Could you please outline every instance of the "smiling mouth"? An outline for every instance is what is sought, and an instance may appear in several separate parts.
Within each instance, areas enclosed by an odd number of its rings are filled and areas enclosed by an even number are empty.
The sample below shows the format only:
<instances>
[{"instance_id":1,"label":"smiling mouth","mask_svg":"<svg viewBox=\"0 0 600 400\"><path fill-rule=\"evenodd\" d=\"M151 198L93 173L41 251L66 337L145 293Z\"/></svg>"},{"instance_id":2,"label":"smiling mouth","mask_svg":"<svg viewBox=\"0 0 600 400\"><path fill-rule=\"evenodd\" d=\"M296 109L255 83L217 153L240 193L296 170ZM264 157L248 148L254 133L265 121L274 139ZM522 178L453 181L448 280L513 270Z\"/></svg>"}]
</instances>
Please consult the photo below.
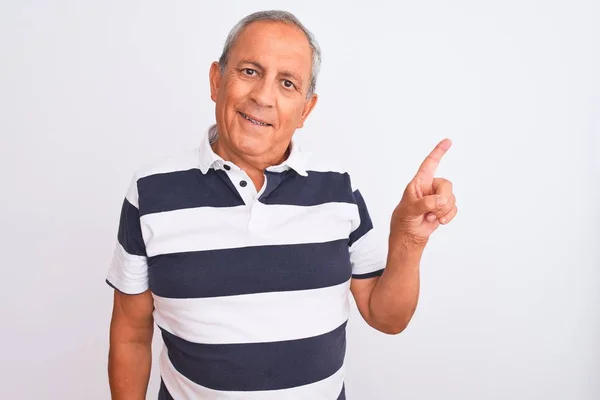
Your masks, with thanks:
<instances>
[{"instance_id":1,"label":"smiling mouth","mask_svg":"<svg viewBox=\"0 0 600 400\"><path fill-rule=\"evenodd\" d=\"M272 126L271 124L258 120L249 116L248 115L238 111L239 114L244 118L254 124L260 126L265 126L267 127Z\"/></svg>"}]
</instances>

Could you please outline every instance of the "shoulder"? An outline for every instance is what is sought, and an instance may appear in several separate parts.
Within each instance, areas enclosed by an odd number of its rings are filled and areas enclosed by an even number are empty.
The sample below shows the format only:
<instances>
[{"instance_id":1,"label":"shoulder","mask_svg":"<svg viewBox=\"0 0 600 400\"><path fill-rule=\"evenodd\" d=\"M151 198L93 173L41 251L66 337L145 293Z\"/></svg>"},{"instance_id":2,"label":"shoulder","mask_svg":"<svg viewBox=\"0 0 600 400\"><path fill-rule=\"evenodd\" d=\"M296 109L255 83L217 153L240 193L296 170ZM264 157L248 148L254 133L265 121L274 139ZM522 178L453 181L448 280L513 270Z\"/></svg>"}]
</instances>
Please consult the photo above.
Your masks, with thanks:
<instances>
[{"instance_id":1,"label":"shoulder","mask_svg":"<svg viewBox=\"0 0 600 400\"><path fill-rule=\"evenodd\" d=\"M168 174L180 171L187 171L199 167L199 155L197 147L183 151L176 154L167 155L157 159L150 161L145 164L140 166L133 173L130 179L130 183L126 194L126 198L134 207L139 207L140 187L140 183L149 178L153 177L157 177L161 175L165 176Z\"/></svg>"},{"instance_id":2,"label":"shoulder","mask_svg":"<svg viewBox=\"0 0 600 400\"><path fill-rule=\"evenodd\" d=\"M191 148L180 152L163 156L163 157L150 161L140 166L134 173L134 179L139 182L142 179L154 176L190 170L199 168L200 163L199 152L199 148Z\"/></svg>"},{"instance_id":3,"label":"shoulder","mask_svg":"<svg viewBox=\"0 0 600 400\"><path fill-rule=\"evenodd\" d=\"M303 150L303 155L305 162L307 172L329 172L341 174L349 174L349 171L346 165L345 165L337 159L333 157L328 157L313 151L309 151Z\"/></svg>"},{"instance_id":4,"label":"shoulder","mask_svg":"<svg viewBox=\"0 0 600 400\"><path fill-rule=\"evenodd\" d=\"M358 187L355 180L356 178L352 167L342 162L334 157L327 157L314 152L306 152L305 156L306 164L306 171L310 174L311 172L316 173L329 173L335 176L339 176L347 181L353 191Z\"/></svg>"}]
</instances>

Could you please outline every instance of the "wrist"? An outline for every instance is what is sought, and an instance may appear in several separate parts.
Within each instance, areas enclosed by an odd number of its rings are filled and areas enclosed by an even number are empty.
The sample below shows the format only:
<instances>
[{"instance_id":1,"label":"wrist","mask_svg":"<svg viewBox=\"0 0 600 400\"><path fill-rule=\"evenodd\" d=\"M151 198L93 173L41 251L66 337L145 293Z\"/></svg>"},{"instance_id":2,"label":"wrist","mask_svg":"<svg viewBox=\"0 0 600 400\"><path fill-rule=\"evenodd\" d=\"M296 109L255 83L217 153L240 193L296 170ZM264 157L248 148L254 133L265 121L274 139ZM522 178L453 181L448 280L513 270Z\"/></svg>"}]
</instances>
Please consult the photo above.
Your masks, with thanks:
<instances>
[{"instance_id":1,"label":"wrist","mask_svg":"<svg viewBox=\"0 0 600 400\"><path fill-rule=\"evenodd\" d=\"M406 253L423 252L429 240L429 238L420 237L406 232L400 232L402 233L395 232L397 233L390 233L389 238L389 249L398 252Z\"/></svg>"},{"instance_id":2,"label":"wrist","mask_svg":"<svg viewBox=\"0 0 600 400\"><path fill-rule=\"evenodd\" d=\"M400 266L405 267L409 266L418 267L420 263L427 241L419 240L414 240L416 238L405 235L397 235L393 236L390 236L389 250L388 255L388 266Z\"/></svg>"}]
</instances>

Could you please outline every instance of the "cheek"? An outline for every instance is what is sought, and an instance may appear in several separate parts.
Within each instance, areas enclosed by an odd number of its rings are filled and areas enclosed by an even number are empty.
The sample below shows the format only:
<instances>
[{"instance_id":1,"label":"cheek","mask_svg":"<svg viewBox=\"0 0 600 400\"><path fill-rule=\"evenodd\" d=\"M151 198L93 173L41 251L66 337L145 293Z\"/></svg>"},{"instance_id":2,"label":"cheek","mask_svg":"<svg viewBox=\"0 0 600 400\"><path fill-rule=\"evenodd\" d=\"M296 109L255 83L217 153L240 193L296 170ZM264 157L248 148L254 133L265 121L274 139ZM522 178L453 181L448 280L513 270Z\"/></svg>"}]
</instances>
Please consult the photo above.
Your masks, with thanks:
<instances>
[{"instance_id":1,"label":"cheek","mask_svg":"<svg viewBox=\"0 0 600 400\"><path fill-rule=\"evenodd\" d=\"M239 80L234 77L230 76L226 81L226 82L221 93L223 100L229 103L236 102L240 99L244 97L250 92L251 88L248 82L244 82Z\"/></svg>"},{"instance_id":2,"label":"cheek","mask_svg":"<svg viewBox=\"0 0 600 400\"><path fill-rule=\"evenodd\" d=\"M304 109L304 102L299 103L298 100L284 99L280 101L279 112L281 123L286 126L296 126L302 118L302 114Z\"/></svg>"}]
</instances>

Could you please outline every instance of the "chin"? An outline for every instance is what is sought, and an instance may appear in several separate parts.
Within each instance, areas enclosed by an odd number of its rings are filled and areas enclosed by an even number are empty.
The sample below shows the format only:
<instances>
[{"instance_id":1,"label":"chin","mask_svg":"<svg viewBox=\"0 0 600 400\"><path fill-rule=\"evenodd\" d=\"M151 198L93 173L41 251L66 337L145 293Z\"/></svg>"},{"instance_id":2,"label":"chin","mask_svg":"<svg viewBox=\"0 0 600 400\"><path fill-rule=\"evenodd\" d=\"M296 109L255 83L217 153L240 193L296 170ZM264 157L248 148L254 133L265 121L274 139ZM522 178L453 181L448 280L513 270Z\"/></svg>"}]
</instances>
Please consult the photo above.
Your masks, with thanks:
<instances>
[{"instance_id":1,"label":"chin","mask_svg":"<svg viewBox=\"0 0 600 400\"><path fill-rule=\"evenodd\" d=\"M245 129L239 126L230 134L234 145L241 151L249 155L258 155L263 154L271 148L272 144L272 132L261 132L261 130L249 129Z\"/></svg>"},{"instance_id":2,"label":"chin","mask_svg":"<svg viewBox=\"0 0 600 400\"><path fill-rule=\"evenodd\" d=\"M267 137L260 137L253 133L241 132L237 136L233 143L237 147L238 151L240 151L245 154L256 156L266 153L270 147L270 142Z\"/></svg>"}]
</instances>

